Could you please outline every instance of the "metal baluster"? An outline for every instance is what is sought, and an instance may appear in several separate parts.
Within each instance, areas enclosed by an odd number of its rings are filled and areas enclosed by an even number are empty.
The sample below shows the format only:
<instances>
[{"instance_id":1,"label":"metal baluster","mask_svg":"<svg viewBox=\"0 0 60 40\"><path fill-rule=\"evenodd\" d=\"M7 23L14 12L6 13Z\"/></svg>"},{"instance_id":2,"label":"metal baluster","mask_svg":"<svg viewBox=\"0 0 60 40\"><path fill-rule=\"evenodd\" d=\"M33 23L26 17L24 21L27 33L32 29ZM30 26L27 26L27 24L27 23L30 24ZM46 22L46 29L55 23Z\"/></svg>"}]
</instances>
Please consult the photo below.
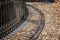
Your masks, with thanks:
<instances>
[{"instance_id":1,"label":"metal baluster","mask_svg":"<svg viewBox=\"0 0 60 40\"><path fill-rule=\"evenodd\" d=\"M1 3L1 15L0 20L1 24L0 35L1 35L0 38L2 38L2 31L1 33L2 29L2 1Z\"/></svg>"}]
</instances>

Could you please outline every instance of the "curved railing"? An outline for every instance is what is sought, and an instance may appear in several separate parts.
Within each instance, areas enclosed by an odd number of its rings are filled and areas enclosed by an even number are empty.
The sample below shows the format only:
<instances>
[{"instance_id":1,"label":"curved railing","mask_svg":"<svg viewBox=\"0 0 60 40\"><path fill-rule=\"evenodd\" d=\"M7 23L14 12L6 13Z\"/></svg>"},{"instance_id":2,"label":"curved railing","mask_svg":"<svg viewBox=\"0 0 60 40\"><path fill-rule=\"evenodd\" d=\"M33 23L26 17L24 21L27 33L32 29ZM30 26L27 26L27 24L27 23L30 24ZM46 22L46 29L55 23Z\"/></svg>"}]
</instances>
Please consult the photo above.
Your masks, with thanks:
<instances>
[{"instance_id":1,"label":"curved railing","mask_svg":"<svg viewBox=\"0 0 60 40\"><path fill-rule=\"evenodd\" d=\"M27 15L25 11L25 1L23 0L7 0L9 1L5 0L1 0L0 3L0 38L4 37L6 35L12 31L16 28L17 28L19 24L21 24L26 17L27 17Z\"/></svg>"}]
</instances>

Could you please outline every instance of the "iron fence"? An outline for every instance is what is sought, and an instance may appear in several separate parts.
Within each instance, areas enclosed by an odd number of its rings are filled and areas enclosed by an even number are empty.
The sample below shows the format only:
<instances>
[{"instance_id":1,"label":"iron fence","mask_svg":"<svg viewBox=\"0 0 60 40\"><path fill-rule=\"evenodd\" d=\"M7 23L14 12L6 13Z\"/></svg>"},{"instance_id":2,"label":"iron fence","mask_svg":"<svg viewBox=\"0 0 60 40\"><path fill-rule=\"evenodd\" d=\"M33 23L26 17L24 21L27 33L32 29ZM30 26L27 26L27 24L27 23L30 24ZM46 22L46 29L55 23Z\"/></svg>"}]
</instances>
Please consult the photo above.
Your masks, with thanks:
<instances>
[{"instance_id":1,"label":"iron fence","mask_svg":"<svg viewBox=\"0 0 60 40\"><path fill-rule=\"evenodd\" d=\"M25 0L0 0L0 38L4 37L6 35L12 31L16 28L17 28L17 25L26 17L25 6Z\"/></svg>"}]
</instances>

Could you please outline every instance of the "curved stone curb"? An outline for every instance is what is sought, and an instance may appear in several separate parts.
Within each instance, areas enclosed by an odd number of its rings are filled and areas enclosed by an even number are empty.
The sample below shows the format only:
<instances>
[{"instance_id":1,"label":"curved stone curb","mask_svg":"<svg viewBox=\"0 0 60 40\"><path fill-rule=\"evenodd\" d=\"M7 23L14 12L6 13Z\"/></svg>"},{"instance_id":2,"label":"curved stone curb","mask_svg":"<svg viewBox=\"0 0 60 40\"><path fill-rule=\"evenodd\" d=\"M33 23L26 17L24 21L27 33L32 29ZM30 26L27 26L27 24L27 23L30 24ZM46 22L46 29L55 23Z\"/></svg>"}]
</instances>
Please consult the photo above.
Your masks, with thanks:
<instances>
[{"instance_id":1,"label":"curved stone curb","mask_svg":"<svg viewBox=\"0 0 60 40\"><path fill-rule=\"evenodd\" d=\"M19 31L15 35L10 38L10 40L36 40L38 38L38 36L41 32L44 27L45 24L45 17L44 14L38 9L30 5L27 5L27 8L29 8L28 10L29 10L29 14L27 20L28 23L25 26L21 31ZM29 9L31 9L30 11ZM28 7L29 6L29 7Z\"/></svg>"}]
</instances>

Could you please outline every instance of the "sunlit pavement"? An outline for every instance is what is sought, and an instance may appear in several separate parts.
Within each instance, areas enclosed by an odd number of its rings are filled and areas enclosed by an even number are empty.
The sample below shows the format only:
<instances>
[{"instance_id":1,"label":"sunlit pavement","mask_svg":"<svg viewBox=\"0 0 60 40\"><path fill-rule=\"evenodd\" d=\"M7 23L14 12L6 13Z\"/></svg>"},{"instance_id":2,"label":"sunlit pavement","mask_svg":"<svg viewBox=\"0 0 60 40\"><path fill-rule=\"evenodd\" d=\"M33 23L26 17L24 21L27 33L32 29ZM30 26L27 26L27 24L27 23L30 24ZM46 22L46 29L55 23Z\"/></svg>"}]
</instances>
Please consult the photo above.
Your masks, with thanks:
<instances>
[{"instance_id":1,"label":"sunlit pavement","mask_svg":"<svg viewBox=\"0 0 60 40\"><path fill-rule=\"evenodd\" d=\"M37 40L60 40L60 5L56 3L40 3L34 2L36 3L26 3L32 5L40 10L44 13L45 17L45 25L40 35ZM29 21L22 30L19 31L15 34L13 34L15 35L8 39L11 40L27 40L30 39L28 38L32 36L30 35L33 35L35 30L36 30L37 26L37 24ZM36 21L40 19L39 17L39 13L36 12L38 11L36 11L32 9L32 10L29 11L33 11L29 13L28 18L32 20L35 20ZM33 34L31 34L31 33L32 33Z\"/></svg>"}]
</instances>

